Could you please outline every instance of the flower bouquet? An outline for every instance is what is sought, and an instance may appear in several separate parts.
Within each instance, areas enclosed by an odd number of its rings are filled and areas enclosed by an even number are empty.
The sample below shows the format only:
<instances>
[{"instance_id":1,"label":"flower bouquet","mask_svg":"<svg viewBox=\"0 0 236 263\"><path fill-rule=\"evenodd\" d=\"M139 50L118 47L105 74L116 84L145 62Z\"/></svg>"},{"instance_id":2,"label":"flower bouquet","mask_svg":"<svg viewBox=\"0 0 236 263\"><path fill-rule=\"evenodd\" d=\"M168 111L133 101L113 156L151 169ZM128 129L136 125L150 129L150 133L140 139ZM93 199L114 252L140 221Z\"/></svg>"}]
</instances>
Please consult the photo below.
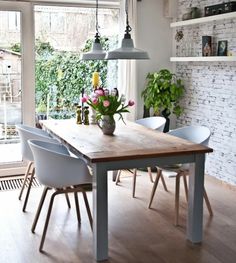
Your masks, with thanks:
<instances>
[{"instance_id":1,"label":"flower bouquet","mask_svg":"<svg viewBox=\"0 0 236 263\"><path fill-rule=\"evenodd\" d=\"M111 91L107 90L109 89L104 89L100 87L100 88L95 89L91 96L86 96L86 95L82 98L82 102L88 104L96 113L96 117L99 126L105 134L109 133L113 134L115 128L115 124L114 115L118 114L124 123L124 121L122 114L122 113L129 112L129 107L134 105L134 101L133 100L129 100L127 104L125 104L125 96L123 95L122 94L119 98L118 90L114 89ZM110 129L110 131L106 131L106 124ZM113 131L111 131L113 128L114 129Z\"/></svg>"}]
</instances>

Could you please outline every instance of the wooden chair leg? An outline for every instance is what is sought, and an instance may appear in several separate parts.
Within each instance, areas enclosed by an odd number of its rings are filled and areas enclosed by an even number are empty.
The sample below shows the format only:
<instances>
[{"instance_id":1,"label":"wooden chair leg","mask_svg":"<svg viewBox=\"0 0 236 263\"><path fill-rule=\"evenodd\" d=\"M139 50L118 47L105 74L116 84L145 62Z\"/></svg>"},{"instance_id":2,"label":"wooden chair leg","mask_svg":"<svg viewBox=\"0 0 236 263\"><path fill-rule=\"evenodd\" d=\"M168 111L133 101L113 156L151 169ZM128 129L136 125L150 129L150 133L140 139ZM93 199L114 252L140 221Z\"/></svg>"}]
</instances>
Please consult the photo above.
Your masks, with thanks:
<instances>
[{"instance_id":1,"label":"wooden chair leg","mask_svg":"<svg viewBox=\"0 0 236 263\"><path fill-rule=\"evenodd\" d=\"M90 209L89 204L86 193L83 189L82 192L86 208L90 224L92 231L93 229L93 221Z\"/></svg>"},{"instance_id":2,"label":"wooden chair leg","mask_svg":"<svg viewBox=\"0 0 236 263\"><path fill-rule=\"evenodd\" d=\"M115 183L117 186L120 181L121 171L123 170L119 170L117 174Z\"/></svg>"},{"instance_id":3,"label":"wooden chair leg","mask_svg":"<svg viewBox=\"0 0 236 263\"><path fill-rule=\"evenodd\" d=\"M133 188L132 193L133 199L135 197L136 183L137 174L137 170L135 167L133 174Z\"/></svg>"},{"instance_id":4,"label":"wooden chair leg","mask_svg":"<svg viewBox=\"0 0 236 263\"><path fill-rule=\"evenodd\" d=\"M29 183L26 195L23 206L23 212L25 212L28 201L29 196L31 189L32 184L35 172L35 168L33 168L32 174L31 174Z\"/></svg>"},{"instance_id":5,"label":"wooden chair leg","mask_svg":"<svg viewBox=\"0 0 236 263\"><path fill-rule=\"evenodd\" d=\"M147 169L150 179L150 180L153 184L154 182L152 175L151 167L147 167Z\"/></svg>"},{"instance_id":6,"label":"wooden chair leg","mask_svg":"<svg viewBox=\"0 0 236 263\"><path fill-rule=\"evenodd\" d=\"M157 169L157 175L155 180L154 183L152 190L150 199L149 203L148 208L151 208L151 205L156 191L159 180L161 176L162 171L161 169Z\"/></svg>"},{"instance_id":7,"label":"wooden chair leg","mask_svg":"<svg viewBox=\"0 0 236 263\"><path fill-rule=\"evenodd\" d=\"M188 189L187 178L186 173L185 175L183 171L183 174L181 174L183 177L184 186L185 192L186 200L188 203Z\"/></svg>"},{"instance_id":8,"label":"wooden chair leg","mask_svg":"<svg viewBox=\"0 0 236 263\"><path fill-rule=\"evenodd\" d=\"M68 193L65 193L66 200L69 210L71 207L71 206Z\"/></svg>"},{"instance_id":9,"label":"wooden chair leg","mask_svg":"<svg viewBox=\"0 0 236 263\"><path fill-rule=\"evenodd\" d=\"M43 251L43 247L46 236L48 226L51 213L53 205L54 199L57 194L58 194L60 193L56 191L56 192L53 193L50 199L49 207L48 210L45 223L42 236L40 244L39 251L41 252Z\"/></svg>"},{"instance_id":10,"label":"wooden chair leg","mask_svg":"<svg viewBox=\"0 0 236 263\"><path fill-rule=\"evenodd\" d=\"M33 163L34 162L30 161L27 166L26 173L25 171L24 179L21 189L18 199L21 200L22 195L26 184L26 182L30 173L30 170L33 164Z\"/></svg>"},{"instance_id":11,"label":"wooden chair leg","mask_svg":"<svg viewBox=\"0 0 236 263\"><path fill-rule=\"evenodd\" d=\"M76 192L74 192L74 196L75 202L76 212L79 225L80 223L81 225L81 218L79 204L78 193Z\"/></svg>"},{"instance_id":12,"label":"wooden chair leg","mask_svg":"<svg viewBox=\"0 0 236 263\"><path fill-rule=\"evenodd\" d=\"M46 197L47 191L51 188L47 187L44 187L44 189L40 200L36 214L34 219L33 224L31 230L33 234L35 231L36 226L41 212L42 207Z\"/></svg>"},{"instance_id":13,"label":"wooden chair leg","mask_svg":"<svg viewBox=\"0 0 236 263\"><path fill-rule=\"evenodd\" d=\"M205 187L204 188L204 194L203 192L204 196L205 202L210 215L211 216L213 216L213 211L211 207L211 205L206 192Z\"/></svg>"},{"instance_id":14,"label":"wooden chair leg","mask_svg":"<svg viewBox=\"0 0 236 263\"><path fill-rule=\"evenodd\" d=\"M178 226L179 222L179 200L180 184L180 174L177 174L176 179L176 183L175 198L175 218L174 225L177 226Z\"/></svg>"},{"instance_id":15,"label":"wooden chair leg","mask_svg":"<svg viewBox=\"0 0 236 263\"><path fill-rule=\"evenodd\" d=\"M168 191L165 181L163 174L161 172L161 176L160 177L165 191L168 192Z\"/></svg>"}]
</instances>

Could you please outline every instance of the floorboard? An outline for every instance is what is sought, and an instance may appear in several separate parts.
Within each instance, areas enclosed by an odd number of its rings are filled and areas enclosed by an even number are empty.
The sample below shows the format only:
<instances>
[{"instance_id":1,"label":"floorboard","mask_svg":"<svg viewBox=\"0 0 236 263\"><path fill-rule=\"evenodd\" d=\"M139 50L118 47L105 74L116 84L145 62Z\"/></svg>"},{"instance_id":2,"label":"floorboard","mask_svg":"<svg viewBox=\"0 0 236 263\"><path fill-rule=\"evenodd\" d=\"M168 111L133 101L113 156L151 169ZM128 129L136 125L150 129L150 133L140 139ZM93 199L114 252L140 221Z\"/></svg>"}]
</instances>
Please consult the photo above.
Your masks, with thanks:
<instances>
[{"instance_id":1,"label":"floorboard","mask_svg":"<svg viewBox=\"0 0 236 263\"><path fill-rule=\"evenodd\" d=\"M188 243L185 238L186 216L186 207L183 186L181 190L180 227L173 226L174 218L174 194L175 178L166 178L168 193L163 190L162 185L159 186L152 205L152 209L147 208L152 185L147 174L140 171L137 179L136 198L132 198L132 176L122 176L118 186L109 178L109 258L107 262L118 263L215 263L235 263L236 253L236 190L227 187L216 180L208 177L206 179L206 188L214 213L213 219L209 218L207 209L204 205L204 242L200 245L193 245ZM49 226L44 248L46 252L42 254L38 251L46 210L44 209L35 233L31 233L30 229L42 188L33 188L29 201L27 212L22 213L22 201L18 201L18 190L1 192L0 193L0 263L50 263L54 262L77 263L89 263L94 262L92 254L92 234L81 194L79 194L82 216L82 225L78 227L75 209L73 202L73 196L70 196L72 208L68 209L64 196L59 196L53 209L52 216ZM88 195L91 205L91 191Z\"/></svg>"}]
</instances>

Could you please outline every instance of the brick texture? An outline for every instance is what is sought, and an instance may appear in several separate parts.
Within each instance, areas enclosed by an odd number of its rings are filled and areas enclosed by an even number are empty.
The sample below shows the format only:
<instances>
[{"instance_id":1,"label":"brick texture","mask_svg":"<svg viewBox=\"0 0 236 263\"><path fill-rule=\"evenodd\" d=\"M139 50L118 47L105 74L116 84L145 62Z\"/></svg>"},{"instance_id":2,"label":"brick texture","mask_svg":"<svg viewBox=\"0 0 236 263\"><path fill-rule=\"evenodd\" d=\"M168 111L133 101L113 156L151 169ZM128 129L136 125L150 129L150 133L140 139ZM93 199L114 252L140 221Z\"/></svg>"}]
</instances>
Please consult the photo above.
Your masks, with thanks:
<instances>
[{"instance_id":1,"label":"brick texture","mask_svg":"<svg viewBox=\"0 0 236 263\"><path fill-rule=\"evenodd\" d=\"M236 186L236 62L182 62L176 64L176 74L184 80L185 86L185 95L182 101L182 105L185 109L183 115L177 119L177 127L188 125L203 125L209 127L212 133L209 145L215 151L207 156L206 167L206 173L217 178ZM202 49L201 44L203 35L209 35L213 37L213 45L214 55L217 51L217 42L220 40L228 40L228 46L230 51L236 56L236 19L230 19L209 23L189 26L173 29L176 30L182 30L184 34L183 38L180 42L176 42L176 50L177 56L183 56L187 47L189 53L194 56L201 56ZM194 1L178 0L178 20L182 20L182 16L190 5L200 7L203 13L204 6L213 4L217 4L221 1Z\"/></svg>"}]
</instances>

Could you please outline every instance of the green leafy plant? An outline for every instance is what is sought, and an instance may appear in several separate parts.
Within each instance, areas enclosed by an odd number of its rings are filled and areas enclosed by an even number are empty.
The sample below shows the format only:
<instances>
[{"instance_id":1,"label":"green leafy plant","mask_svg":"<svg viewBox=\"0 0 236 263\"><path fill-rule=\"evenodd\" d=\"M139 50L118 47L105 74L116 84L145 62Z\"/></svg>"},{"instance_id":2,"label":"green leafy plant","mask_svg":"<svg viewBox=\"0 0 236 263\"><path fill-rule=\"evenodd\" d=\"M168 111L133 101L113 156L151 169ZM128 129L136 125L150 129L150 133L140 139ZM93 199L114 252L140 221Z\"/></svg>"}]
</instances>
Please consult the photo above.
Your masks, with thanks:
<instances>
[{"instance_id":1,"label":"green leafy plant","mask_svg":"<svg viewBox=\"0 0 236 263\"><path fill-rule=\"evenodd\" d=\"M161 112L163 116L168 116L172 113L176 115L176 116L180 116L184 109L179 105L180 100L183 95L184 91L184 86L181 79L178 79L175 74L166 69L163 69L158 72L148 73L147 78L147 82L146 86L141 95L143 97L145 106L149 111L152 107L155 115L160 115Z\"/></svg>"},{"instance_id":2,"label":"green leafy plant","mask_svg":"<svg viewBox=\"0 0 236 263\"><path fill-rule=\"evenodd\" d=\"M10 48L11 51L12 49L12 51L20 53L21 51L21 47L20 43L14 43L16 44L12 44Z\"/></svg>"}]
</instances>

